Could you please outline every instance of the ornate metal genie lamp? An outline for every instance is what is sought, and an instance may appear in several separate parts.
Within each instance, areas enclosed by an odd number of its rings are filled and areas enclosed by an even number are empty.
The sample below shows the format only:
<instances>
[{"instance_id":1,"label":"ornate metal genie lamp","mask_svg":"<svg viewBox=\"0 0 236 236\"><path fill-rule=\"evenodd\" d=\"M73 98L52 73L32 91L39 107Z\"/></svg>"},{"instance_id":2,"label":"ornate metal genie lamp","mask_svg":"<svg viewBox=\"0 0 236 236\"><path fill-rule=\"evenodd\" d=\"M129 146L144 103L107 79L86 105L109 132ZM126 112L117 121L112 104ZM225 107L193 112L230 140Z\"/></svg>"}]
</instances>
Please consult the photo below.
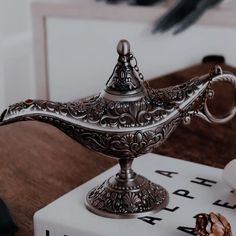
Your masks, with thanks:
<instances>
[{"instance_id":1,"label":"ornate metal genie lamp","mask_svg":"<svg viewBox=\"0 0 236 236\"><path fill-rule=\"evenodd\" d=\"M137 67L136 59L130 51L130 45L128 41L122 39L117 46L119 56L118 61L103 91L97 95L86 98L75 102L61 103L42 100L29 100L9 106L1 115L0 126L18 121L33 120L45 122L55 126L83 145L93 150L118 159L121 169L115 176L111 177L103 183L89 191L86 198L86 205L88 209L99 215L116 218L129 218L150 212L159 211L168 204L168 192L161 186L152 182L144 177L135 173L131 167L134 158L152 151L153 148L161 145L181 122L189 123L193 115L199 116L212 123L221 123L230 120L236 113L236 105L228 115L222 118L216 118L209 111L207 105L207 99L213 97L212 83L219 81L229 81L236 89L236 77L230 73L224 73L218 65L209 74L192 79L185 83L176 86L160 89L154 89L150 88Z\"/></svg>"}]
</instances>

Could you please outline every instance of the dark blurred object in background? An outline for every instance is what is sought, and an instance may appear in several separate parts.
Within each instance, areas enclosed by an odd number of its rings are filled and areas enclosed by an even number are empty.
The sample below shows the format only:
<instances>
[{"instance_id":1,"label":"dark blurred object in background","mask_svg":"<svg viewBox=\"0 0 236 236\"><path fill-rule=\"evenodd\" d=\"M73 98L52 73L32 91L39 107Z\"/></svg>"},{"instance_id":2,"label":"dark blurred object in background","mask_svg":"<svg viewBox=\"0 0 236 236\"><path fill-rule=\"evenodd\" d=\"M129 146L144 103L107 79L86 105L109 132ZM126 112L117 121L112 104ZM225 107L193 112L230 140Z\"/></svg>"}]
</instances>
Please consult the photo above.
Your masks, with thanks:
<instances>
[{"instance_id":1,"label":"dark blurred object in background","mask_svg":"<svg viewBox=\"0 0 236 236\"><path fill-rule=\"evenodd\" d=\"M215 6L224 0L177 0L171 8L156 22L153 29L153 33L159 32L163 33L175 27L174 32L172 33L176 34L181 33L193 24L209 9ZM103 0L109 3L116 4L122 2L127 2L128 4L145 6L149 6L157 4L168 0Z\"/></svg>"},{"instance_id":2,"label":"dark blurred object in background","mask_svg":"<svg viewBox=\"0 0 236 236\"><path fill-rule=\"evenodd\" d=\"M224 0L180 0L163 16L158 20L155 26L154 31L155 32L165 32L171 28L176 26L176 29L174 30L174 34L180 33L186 29L194 23L202 16L204 12L210 8L211 8L218 4Z\"/></svg>"},{"instance_id":3,"label":"dark blurred object in background","mask_svg":"<svg viewBox=\"0 0 236 236\"><path fill-rule=\"evenodd\" d=\"M0 199L0 236L13 236L17 230L17 226L15 224L12 219L9 211L7 207L3 201L3 200Z\"/></svg>"}]
</instances>

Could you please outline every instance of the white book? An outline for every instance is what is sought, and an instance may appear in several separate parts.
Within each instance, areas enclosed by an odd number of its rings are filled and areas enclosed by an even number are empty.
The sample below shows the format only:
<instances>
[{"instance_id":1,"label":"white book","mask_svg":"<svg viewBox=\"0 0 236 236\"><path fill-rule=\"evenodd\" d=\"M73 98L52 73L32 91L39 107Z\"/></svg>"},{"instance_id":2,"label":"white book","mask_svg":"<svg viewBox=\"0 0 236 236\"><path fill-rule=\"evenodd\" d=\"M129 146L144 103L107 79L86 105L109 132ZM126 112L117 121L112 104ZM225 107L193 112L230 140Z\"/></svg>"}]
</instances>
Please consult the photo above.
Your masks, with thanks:
<instances>
[{"instance_id":1,"label":"white book","mask_svg":"<svg viewBox=\"0 0 236 236\"><path fill-rule=\"evenodd\" d=\"M94 214L87 210L85 206L85 201L86 195L90 189L102 183L104 180L118 172L119 166L117 165L61 197L34 214L34 228L35 236L129 236L133 235L150 236L175 236L194 235L193 230L195 226L195 216L200 213L218 212L224 215L229 221L232 227L232 231L236 233L236 194L226 185L221 181L222 170L220 169L155 154L148 154L138 158L134 161L133 168L136 172L150 179L152 182L160 184L168 190L170 197L170 202L166 209L152 215L149 215L134 219L114 219L102 217Z\"/></svg>"}]
</instances>

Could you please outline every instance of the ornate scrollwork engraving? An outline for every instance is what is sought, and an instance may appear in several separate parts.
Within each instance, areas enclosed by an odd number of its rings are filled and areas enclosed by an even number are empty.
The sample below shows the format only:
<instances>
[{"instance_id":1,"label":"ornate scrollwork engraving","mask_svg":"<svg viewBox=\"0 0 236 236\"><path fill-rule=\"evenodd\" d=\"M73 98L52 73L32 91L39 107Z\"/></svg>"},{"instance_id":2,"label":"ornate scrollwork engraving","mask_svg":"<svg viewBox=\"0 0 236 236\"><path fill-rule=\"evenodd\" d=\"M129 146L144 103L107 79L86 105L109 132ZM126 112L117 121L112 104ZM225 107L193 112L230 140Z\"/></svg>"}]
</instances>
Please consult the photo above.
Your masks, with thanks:
<instances>
[{"instance_id":1,"label":"ornate scrollwork engraving","mask_svg":"<svg viewBox=\"0 0 236 236\"><path fill-rule=\"evenodd\" d=\"M163 89L156 90L152 89L148 91L148 95L134 102L118 101L110 101L99 95L94 96L83 99L77 102L61 103L47 101L37 100L28 103L24 102L15 104L9 107L8 112L9 115L18 114L20 115L21 111L28 110L34 112L48 112L48 114L58 114L64 117L68 117L86 123L95 124L99 127L123 128L142 127L155 124L167 118L173 111L178 109L181 104L185 102L193 96L199 93L199 91L203 85L197 80L192 80L181 85Z\"/></svg>"},{"instance_id":2,"label":"ornate scrollwork engraving","mask_svg":"<svg viewBox=\"0 0 236 236\"><path fill-rule=\"evenodd\" d=\"M107 84L110 88L111 89L115 91L131 91L135 90L140 86L140 82L133 72L133 71L132 67L128 64L117 64L115 68L108 83Z\"/></svg>"},{"instance_id":3,"label":"ornate scrollwork engraving","mask_svg":"<svg viewBox=\"0 0 236 236\"><path fill-rule=\"evenodd\" d=\"M143 213L150 211L161 205L165 204L168 198L168 194L166 190L160 186L152 182L141 176L136 176L142 179L144 183L141 187L135 188L135 190L125 190L121 191L117 190L114 185L112 187L109 183L109 181L106 181L101 185L94 188L88 193L87 198L87 202L89 206L108 213L113 214L121 215L125 214L126 216L130 214Z\"/></svg>"},{"instance_id":4,"label":"ornate scrollwork engraving","mask_svg":"<svg viewBox=\"0 0 236 236\"><path fill-rule=\"evenodd\" d=\"M152 151L153 148L161 145L170 134L178 125L182 121L179 117L175 119L171 122L163 126L161 129L141 131L126 133L121 133L98 131L85 129L79 126L74 125L57 118L53 117L39 115L36 116L22 116L21 118L17 117L18 121L20 120L36 120L52 124L74 139L88 148L101 153L118 158L134 158Z\"/></svg>"},{"instance_id":5,"label":"ornate scrollwork engraving","mask_svg":"<svg viewBox=\"0 0 236 236\"><path fill-rule=\"evenodd\" d=\"M228 73L224 73L218 66L207 75L195 78L183 84L161 89L152 89L144 79L142 74L139 70L136 59L130 51L130 44L125 40L121 40L117 48L119 55L118 61L110 78L107 83L105 88L100 94L72 102L63 103L40 100L28 100L12 105L1 114L0 125L23 120L35 120L45 122L55 126L84 146L96 151L119 159L121 170L117 176L106 181L101 185L91 190L87 197L87 204L89 209L97 214L111 217L126 216L133 216L139 213L150 211L157 211L166 206L168 199L168 195L165 189L141 176L135 174L131 169L131 165L134 158L152 151L152 149L161 145L181 122L188 124L191 120L191 116L198 115L210 122L221 123L227 121L236 115L236 105L224 119L215 117L210 113L207 107L207 99L213 97L214 93L211 88L211 84L220 81L226 81L232 83L236 89L236 77Z\"/></svg>"}]
</instances>

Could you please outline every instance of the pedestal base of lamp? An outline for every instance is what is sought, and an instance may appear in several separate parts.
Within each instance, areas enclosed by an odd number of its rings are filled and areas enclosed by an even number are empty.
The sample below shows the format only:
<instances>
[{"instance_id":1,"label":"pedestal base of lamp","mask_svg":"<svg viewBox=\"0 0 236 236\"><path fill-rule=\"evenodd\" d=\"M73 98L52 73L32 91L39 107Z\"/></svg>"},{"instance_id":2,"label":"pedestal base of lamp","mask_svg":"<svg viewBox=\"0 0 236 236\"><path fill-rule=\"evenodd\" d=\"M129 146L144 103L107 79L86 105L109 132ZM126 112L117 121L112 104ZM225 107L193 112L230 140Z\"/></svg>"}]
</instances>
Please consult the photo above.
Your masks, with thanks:
<instances>
[{"instance_id":1,"label":"pedestal base of lamp","mask_svg":"<svg viewBox=\"0 0 236 236\"><path fill-rule=\"evenodd\" d=\"M98 215L106 217L115 218L132 218L157 212L166 207L168 203L169 198L168 193L163 187L152 182L146 178L140 175L133 174L133 178L125 179L121 178L119 174L110 178L100 185L94 188L87 194L86 201L86 207L92 212Z\"/></svg>"}]
</instances>

